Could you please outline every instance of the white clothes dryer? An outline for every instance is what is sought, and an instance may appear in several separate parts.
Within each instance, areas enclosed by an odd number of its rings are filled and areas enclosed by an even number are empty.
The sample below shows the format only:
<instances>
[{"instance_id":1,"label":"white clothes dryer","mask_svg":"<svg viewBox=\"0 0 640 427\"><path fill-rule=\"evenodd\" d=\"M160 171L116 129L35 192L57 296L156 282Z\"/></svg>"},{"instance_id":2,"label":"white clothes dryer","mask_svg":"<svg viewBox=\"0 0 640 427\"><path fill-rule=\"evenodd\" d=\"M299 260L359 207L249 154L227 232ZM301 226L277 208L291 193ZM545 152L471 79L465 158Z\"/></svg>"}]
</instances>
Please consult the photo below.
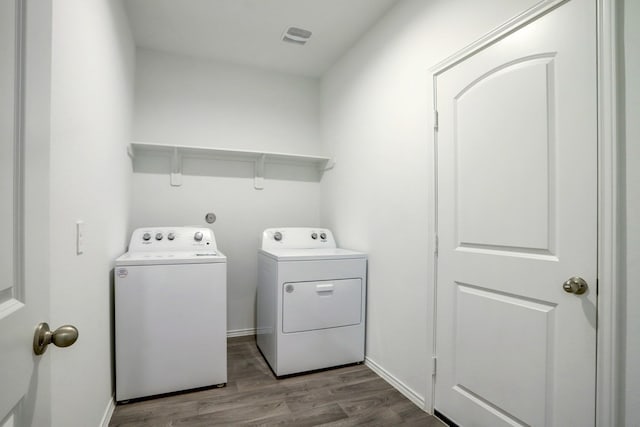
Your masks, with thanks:
<instances>
[{"instance_id":1,"label":"white clothes dryer","mask_svg":"<svg viewBox=\"0 0 640 427\"><path fill-rule=\"evenodd\" d=\"M317 228L273 228L264 231L258 257L257 312L257 345L276 376L281 376L364 361L365 339L367 257L364 253L338 248L330 230Z\"/></svg>"},{"instance_id":2,"label":"white clothes dryer","mask_svg":"<svg viewBox=\"0 0 640 427\"><path fill-rule=\"evenodd\" d=\"M226 257L218 251L214 234L210 229L194 227L158 227L137 229L133 232L128 252L115 261L115 334L116 402L214 385L223 385L227 382L226 317Z\"/></svg>"}]
</instances>

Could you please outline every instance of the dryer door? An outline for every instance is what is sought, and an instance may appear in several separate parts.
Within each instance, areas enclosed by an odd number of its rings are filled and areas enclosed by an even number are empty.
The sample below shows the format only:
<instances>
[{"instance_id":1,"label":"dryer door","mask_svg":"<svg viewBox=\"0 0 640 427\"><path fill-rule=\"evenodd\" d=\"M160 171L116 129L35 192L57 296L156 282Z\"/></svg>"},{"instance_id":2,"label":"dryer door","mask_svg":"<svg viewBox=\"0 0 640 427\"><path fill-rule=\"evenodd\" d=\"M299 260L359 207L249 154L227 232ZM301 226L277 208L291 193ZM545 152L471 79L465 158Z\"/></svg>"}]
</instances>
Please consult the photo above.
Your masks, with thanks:
<instances>
[{"instance_id":1,"label":"dryer door","mask_svg":"<svg viewBox=\"0 0 640 427\"><path fill-rule=\"evenodd\" d=\"M284 283L282 291L283 299L283 311L282 315L283 323L283 333L290 333L356 325L362 321L362 279L341 279L340 280Z\"/></svg>"}]
</instances>

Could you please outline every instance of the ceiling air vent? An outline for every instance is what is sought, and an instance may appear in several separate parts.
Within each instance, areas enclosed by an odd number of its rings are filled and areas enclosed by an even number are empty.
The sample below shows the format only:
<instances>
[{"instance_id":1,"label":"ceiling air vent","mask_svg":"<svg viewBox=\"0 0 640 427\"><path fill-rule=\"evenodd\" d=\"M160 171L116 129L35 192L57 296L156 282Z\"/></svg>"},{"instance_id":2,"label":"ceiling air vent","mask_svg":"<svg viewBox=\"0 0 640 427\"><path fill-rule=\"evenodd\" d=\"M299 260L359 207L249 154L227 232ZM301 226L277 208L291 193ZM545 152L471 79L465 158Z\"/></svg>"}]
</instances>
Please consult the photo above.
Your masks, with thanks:
<instances>
[{"instance_id":1,"label":"ceiling air vent","mask_svg":"<svg viewBox=\"0 0 640 427\"><path fill-rule=\"evenodd\" d=\"M285 30L282 36L282 40L286 42L294 43L302 45L306 44L312 34L311 31L295 27L290 27Z\"/></svg>"}]
</instances>

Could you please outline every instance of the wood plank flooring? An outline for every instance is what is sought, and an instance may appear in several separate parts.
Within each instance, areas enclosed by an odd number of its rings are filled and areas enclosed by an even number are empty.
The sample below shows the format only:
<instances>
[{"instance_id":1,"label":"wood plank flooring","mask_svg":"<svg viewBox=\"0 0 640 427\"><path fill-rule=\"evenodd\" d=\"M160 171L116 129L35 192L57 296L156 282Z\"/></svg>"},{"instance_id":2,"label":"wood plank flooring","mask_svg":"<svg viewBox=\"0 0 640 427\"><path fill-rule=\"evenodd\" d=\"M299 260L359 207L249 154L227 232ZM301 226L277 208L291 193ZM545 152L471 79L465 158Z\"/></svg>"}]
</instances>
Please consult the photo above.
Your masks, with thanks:
<instances>
[{"instance_id":1,"label":"wood plank flooring","mask_svg":"<svg viewBox=\"0 0 640 427\"><path fill-rule=\"evenodd\" d=\"M228 339L228 383L226 387L178 394L116 406L109 427L142 426L206 426L239 425L270 426L276 425L305 426L411 426L437 427L444 426L439 420L425 413L364 365L355 365L277 380L256 347L255 338L251 336Z\"/></svg>"}]
</instances>

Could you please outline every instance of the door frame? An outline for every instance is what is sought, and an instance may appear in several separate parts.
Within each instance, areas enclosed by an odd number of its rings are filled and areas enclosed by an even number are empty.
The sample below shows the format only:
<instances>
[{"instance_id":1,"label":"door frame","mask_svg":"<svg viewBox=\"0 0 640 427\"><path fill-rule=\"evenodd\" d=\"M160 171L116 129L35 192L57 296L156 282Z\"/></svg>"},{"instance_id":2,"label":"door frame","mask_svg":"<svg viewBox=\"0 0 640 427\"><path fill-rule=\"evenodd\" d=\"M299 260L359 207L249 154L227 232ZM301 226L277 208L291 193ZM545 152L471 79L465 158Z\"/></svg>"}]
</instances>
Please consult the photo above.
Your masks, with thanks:
<instances>
[{"instance_id":1,"label":"door frame","mask_svg":"<svg viewBox=\"0 0 640 427\"><path fill-rule=\"evenodd\" d=\"M622 211L619 205L624 196L621 192L620 159L621 147L618 112L621 108L617 90L619 85L618 36L621 9L616 0L593 0L596 4L597 69L598 159L598 277L596 372L596 426L618 425L623 419L623 394L620 390L624 373L623 357L624 321L618 314L624 306L624 273L621 269L620 262L624 254L619 233L624 230L624 224L621 220ZM437 76L462 61L502 38L571 0L544 0L513 18L429 69L433 85L432 91L434 115L429 119L433 130L433 150L428 151L428 162L434 170L427 183L430 203L429 233L433 238L428 242L432 279L427 285L427 312L433 326L427 333L427 345L433 350L431 375L427 379L427 393L424 410L434 413L435 391L436 346L437 248L438 243L437 192L437 105L436 92Z\"/></svg>"}]
</instances>

